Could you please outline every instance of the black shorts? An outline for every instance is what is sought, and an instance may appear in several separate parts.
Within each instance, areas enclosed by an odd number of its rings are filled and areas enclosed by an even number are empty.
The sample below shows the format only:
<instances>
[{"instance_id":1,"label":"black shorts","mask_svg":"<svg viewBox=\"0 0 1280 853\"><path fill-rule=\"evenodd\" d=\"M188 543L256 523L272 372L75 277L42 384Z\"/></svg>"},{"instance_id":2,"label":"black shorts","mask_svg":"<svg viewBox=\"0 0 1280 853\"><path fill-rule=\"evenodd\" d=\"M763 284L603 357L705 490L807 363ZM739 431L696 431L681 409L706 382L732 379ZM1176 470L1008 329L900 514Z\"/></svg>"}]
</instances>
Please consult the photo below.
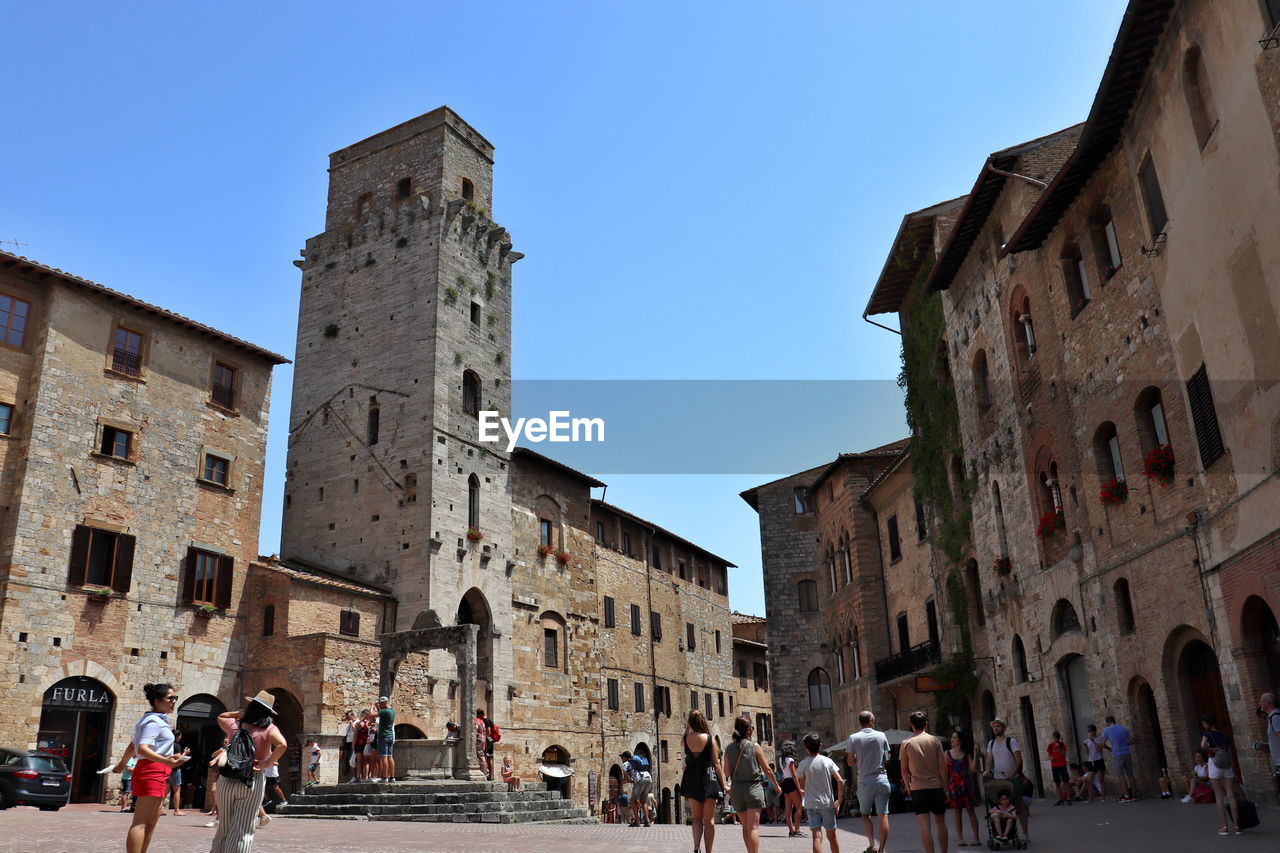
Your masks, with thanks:
<instances>
[{"instance_id":1,"label":"black shorts","mask_svg":"<svg viewBox=\"0 0 1280 853\"><path fill-rule=\"evenodd\" d=\"M945 790L941 788L931 788L912 791L910 800L913 811L917 816L925 814L944 815L947 810L947 798Z\"/></svg>"},{"instance_id":2,"label":"black shorts","mask_svg":"<svg viewBox=\"0 0 1280 853\"><path fill-rule=\"evenodd\" d=\"M1052 778L1055 783L1066 783L1070 781L1068 769L1066 766L1060 767L1054 766L1052 769Z\"/></svg>"},{"instance_id":3,"label":"black shorts","mask_svg":"<svg viewBox=\"0 0 1280 853\"><path fill-rule=\"evenodd\" d=\"M1088 761L1084 762L1084 766L1087 771L1094 772L1105 772L1105 760L1098 760L1096 761Z\"/></svg>"},{"instance_id":4,"label":"black shorts","mask_svg":"<svg viewBox=\"0 0 1280 853\"><path fill-rule=\"evenodd\" d=\"M785 795L795 792L798 790L796 782L791 778L783 778L781 781L781 790L784 796Z\"/></svg>"}]
</instances>

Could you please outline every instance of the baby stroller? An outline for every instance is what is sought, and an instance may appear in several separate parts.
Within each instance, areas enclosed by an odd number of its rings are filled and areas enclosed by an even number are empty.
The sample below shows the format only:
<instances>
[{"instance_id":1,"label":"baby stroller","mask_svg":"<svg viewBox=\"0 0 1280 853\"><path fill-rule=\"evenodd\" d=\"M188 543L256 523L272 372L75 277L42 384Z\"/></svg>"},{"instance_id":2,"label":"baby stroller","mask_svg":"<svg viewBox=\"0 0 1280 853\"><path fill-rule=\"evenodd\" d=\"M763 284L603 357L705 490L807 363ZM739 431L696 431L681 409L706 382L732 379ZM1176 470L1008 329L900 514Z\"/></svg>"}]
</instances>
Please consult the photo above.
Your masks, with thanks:
<instances>
[{"instance_id":1,"label":"baby stroller","mask_svg":"<svg viewBox=\"0 0 1280 853\"><path fill-rule=\"evenodd\" d=\"M1016 805L1020 805L1014 797L1014 786L1010 780L988 779L983 782L985 806L984 813L988 837L987 845L990 850L997 851L1007 848L1020 850L1028 848L1028 842L1020 838L1018 820L1014 821L1005 841L998 839L994 821L990 814L990 809L997 807L1002 793L1007 793Z\"/></svg>"}]
</instances>

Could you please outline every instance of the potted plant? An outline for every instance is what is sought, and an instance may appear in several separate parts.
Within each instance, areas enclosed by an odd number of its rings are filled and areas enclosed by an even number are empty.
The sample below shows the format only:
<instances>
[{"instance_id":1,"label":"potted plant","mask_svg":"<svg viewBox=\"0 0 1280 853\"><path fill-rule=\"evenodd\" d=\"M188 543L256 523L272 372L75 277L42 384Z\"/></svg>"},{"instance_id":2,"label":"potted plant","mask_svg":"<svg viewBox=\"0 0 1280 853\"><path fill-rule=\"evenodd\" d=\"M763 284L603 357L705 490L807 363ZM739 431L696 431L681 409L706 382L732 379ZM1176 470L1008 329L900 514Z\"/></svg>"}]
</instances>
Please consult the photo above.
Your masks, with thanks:
<instances>
[{"instance_id":1,"label":"potted plant","mask_svg":"<svg viewBox=\"0 0 1280 853\"><path fill-rule=\"evenodd\" d=\"M1065 520L1061 514L1057 512L1043 512L1040 518L1037 527L1037 535L1041 538L1047 538L1055 534L1058 529L1065 527Z\"/></svg>"},{"instance_id":2,"label":"potted plant","mask_svg":"<svg viewBox=\"0 0 1280 853\"><path fill-rule=\"evenodd\" d=\"M210 617L218 612L218 608L212 604L204 603L194 605L193 611L196 616L206 618Z\"/></svg>"},{"instance_id":3,"label":"potted plant","mask_svg":"<svg viewBox=\"0 0 1280 853\"><path fill-rule=\"evenodd\" d=\"M1128 487L1126 482L1114 477L1104 483L1100 491L1100 500L1104 505L1117 506L1126 502L1128 497Z\"/></svg>"},{"instance_id":4,"label":"potted plant","mask_svg":"<svg viewBox=\"0 0 1280 853\"><path fill-rule=\"evenodd\" d=\"M1148 478L1159 480L1162 486L1167 485L1173 481L1175 473L1175 456L1170 444L1161 444L1149 451L1144 460L1144 470Z\"/></svg>"},{"instance_id":5,"label":"potted plant","mask_svg":"<svg viewBox=\"0 0 1280 853\"><path fill-rule=\"evenodd\" d=\"M476 528L472 527L467 529L466 537L470 542L475 543L480 541L484 538L484 534Z\"/></svg>"},{"instance_id":6,"label":"potted plant","mask_svg":"<svg viewBox=\"0 0 1280 853\"><path fill-rule=\"evenodd\" d=\"M1010 558L1006 557L999 557L994 562L993 568L997 574L1003 577L1011 574L1012 566Z\"/></svg>"},{"instance_id":7,"label":"potted plant","mask_svg":"<svg viewBox=\"0 0 1280 853\"><path fill-rule=\"evenodd\" d=\"M544 559L553 552L553 548L548 544L540 544L537 549L537 553L539 557Z\"/></svg>"},{"instance_id":8,"label":"potted plant","mask_svg":"<svg viewBox=\"0 0 1280 853\"><path fill-rule=\"evenodd\" d=\"M94 588L86 590L89 601L97 603L104 603L110 600L112 596L112 590L108 588Z\"/></svg>"},{"instance_id":9,"label":"potted plant","mask_svg":"<svg viewBox=\"0 0 1280 853\"><path fill-rule=\"evenodd\" d=\"M568 565L571 555L567 552L563 550L557 550L554 555L557 562L562 566Z\"/></svg>"}]
</instances>

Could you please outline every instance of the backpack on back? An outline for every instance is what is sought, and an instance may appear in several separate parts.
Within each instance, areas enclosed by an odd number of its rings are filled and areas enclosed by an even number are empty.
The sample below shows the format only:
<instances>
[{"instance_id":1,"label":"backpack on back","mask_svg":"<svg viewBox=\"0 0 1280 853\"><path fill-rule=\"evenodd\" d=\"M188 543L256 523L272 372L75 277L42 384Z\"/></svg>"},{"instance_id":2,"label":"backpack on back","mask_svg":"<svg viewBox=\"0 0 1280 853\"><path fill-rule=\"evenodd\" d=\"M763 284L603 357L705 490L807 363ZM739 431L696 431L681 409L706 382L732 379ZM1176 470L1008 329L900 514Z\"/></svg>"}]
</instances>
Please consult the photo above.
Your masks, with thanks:
<instances>
[{"instance_id":1,"label":"backpack on back","mask_svg":"<svg viewBox=\"0 0 1280 853\"><path fill-rule=\"evenodd\" d=\"M251 737L247 730L241 726L230 740L225 753L225 760L219 767L219 774L225 777L242 781L246 786L251 787L253 782L253 767L255 756L255 748Z\"/></svg>"},{"instance_id":2,"label":"backpack on back","mask_svg":"<svg viewBox=\"0 0 1280 853\"><path fill-rule=\"evenodd\" d=\"M501 732L496 722L489 720L487 721L488 729L488 733L491 741L495 743L500 742L501 738Z\"/></svg>"}]
</instances>

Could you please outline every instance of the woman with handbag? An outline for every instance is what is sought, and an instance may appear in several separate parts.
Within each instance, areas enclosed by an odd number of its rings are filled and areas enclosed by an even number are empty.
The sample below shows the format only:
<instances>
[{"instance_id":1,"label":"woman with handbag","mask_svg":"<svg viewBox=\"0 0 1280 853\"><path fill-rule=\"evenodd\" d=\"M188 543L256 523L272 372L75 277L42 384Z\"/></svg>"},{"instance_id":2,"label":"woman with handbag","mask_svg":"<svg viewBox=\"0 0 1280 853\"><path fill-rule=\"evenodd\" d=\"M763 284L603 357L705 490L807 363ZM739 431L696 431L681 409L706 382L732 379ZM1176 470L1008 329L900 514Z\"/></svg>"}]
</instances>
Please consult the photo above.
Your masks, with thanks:
<instances>
[{"instance_id":1,"label":"woman with handbag","mask_svg":"<svg viewBox=\"0 0 1280 853\"><path fill-rule=\"evenodd\" d=\"M1211 713L1201 716L1202 737L1201 748L1209 758L1208 765L1210 783L1213 789L1220 823L1219 836L1230 835L1230 826L1234 824L1236 836L1242 834L1239 824L1239 813L1236 799L1234 770L1227 736L1216 728L1216 717Z\"/></svg>"},{"instance_id":2,"label":"woman with handbag","mask_svg":"<svg viewBox=\"0 0 1280 853\"><path fill-rule=\"evenodd\" d=\"M741 824L744 842L748 853L758 853L760 810L766 805L762 781L767 777L775 785L779 784L769 767L764 751L750 736L755 728L745 717L738 717L734 724L733 742L725 749L725 766L729 768L730 798L734 811Z\"/></svg>"},{"instance_id":3,"label":"woman with handbag","mask_svg":"<svg viewBox=\"0 0 1280 853\"><path fill-rule=\"evenodd\" d=\"M714 841L717 802L723 797L727 785L717 748L705 718L700 711L694 710L689 715L683 738L685 754L685 767L681 783L681 794L687 798L691 820L695 853L699 853L704 839L706 844L706 853L712 853Z\"/></svg>"}]
</instances>

